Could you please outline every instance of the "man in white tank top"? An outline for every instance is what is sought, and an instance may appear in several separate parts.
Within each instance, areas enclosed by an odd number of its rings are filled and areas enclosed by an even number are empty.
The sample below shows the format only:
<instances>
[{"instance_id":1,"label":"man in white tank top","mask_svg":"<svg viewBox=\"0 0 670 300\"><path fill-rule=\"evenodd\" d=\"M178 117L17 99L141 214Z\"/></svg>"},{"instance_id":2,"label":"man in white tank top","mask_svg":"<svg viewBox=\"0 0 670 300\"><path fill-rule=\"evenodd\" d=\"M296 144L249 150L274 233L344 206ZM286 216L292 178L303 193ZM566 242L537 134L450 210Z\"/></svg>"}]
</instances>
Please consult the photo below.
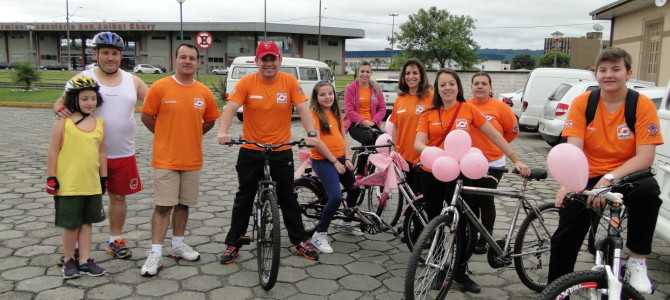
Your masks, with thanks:
<instances>
[{"instance_id":1,"label":"man in white tank top","mask_svg":"<svg viewBox=\"0 0 670 300\"><path fill-rule=\"evenodd\" d=\"M94 115L103 118L106 124L104 144L108 155L108 191L110 202L107 212L110 225L110 234L108 246L106 252L113 255L117 258L129 258L132 254L122 236L123 229L127 213L126 195L134 194L142 190L142 186L136 162L134 138L135 132L135 119L134 108L137 100L143 101L148 90L147 85L138 77L120 69L123 49L125 45L122 38L115 33L107 32L101 32L93 37L94 45L93 55L99 65L93 69L84 71L73 77L92 77L101 85L100 92L104 101L104 105L95 111ZM70 111L63 106L63 96L55 102L53 108L58 119L70 116Z\"/></svg>"}]
</instances>

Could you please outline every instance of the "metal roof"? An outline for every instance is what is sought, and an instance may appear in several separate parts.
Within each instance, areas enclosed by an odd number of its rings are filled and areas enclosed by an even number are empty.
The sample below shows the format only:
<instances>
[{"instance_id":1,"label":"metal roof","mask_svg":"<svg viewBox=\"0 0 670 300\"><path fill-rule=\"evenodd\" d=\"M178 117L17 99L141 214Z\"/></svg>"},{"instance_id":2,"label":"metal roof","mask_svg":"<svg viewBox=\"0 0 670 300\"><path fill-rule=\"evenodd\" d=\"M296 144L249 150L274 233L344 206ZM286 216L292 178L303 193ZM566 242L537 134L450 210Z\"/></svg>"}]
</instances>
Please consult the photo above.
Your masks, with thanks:
<instances>
[{"instance_id":1,"label":"metal roof","mask_svg":"<svg viewBox=\"0 0 670 300\"><path fill-rule=\"evenodd\" d=\"M591 12L590 14L594 20L609 20L613 19L618 16L626 14L654 5L654 0L618 0L597 9Z\"/></svg>"}]
</instances>

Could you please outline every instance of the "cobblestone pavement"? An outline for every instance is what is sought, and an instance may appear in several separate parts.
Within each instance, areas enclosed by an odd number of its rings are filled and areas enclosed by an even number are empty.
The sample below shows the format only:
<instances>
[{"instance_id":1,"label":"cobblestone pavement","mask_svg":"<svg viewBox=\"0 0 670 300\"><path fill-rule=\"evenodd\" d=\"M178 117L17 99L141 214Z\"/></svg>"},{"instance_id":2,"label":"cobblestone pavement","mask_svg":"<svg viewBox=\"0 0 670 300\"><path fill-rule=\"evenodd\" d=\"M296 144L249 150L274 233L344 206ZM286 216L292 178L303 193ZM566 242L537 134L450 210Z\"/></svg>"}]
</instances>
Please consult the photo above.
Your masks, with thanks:
<instances>
[{"instance_id":1,"label":"cobblestone pavement","mask_svg":"<svg viewBox=\"0 0 670 300\"><path fill-rule=\"evenodd\" d=\"M205 162L201 181L199 205L191 209L186 239L202 256L201 261L187 262L164 258L165 267L155 278L143 278L139 274L150 244L150 217L153 210L151 172L151 136L138 120L137 137L137 155L145 191L128 197L129 210L124 235L135 254L128 260L115 260L104 252L108 222L94 224L94 249L92 256L109 272L101 277L84 276L78 279L63 281L59 267L54 264L60 255L61 243L60 230L54 226L53 200L43 190L45 179L45 157L52 118L51 110L0 107L0 255L0 299L147 299L151 298L174 299L402 299L405 270L409 252L399 238L387 233L355 237L332 231L334 254L322 254L320 261L310 261L292 254L285 231L283 230L281 268L277 285L267 293L258 284L254 245L243 248L238 259L231 265L220 265L216 255L222 251L224 238L228 230L233 197L237 187L234 165L238 149L216 145L214 131L205 136ZM472 278L482 286L481 294L463 293L460 284L454 284L448 298L453 299L531 299L537 296L521 283L512 267L497 269L490 268L484 255L475 255L471 262ZM656 238L653 245L654 251L648 261L651 276L657 282L657 292L649 299L666 299L670 293L670 249L666 241ZM549 146L535 134L523 133L513 145L529 166L544 166ZM505 233L515 202L505 198L497 199L498 215L494 237L501 238ZM533 183L528 194L540 203L551 201L556 184L553 180ZM520 187L521 180L507 174L500 185L504 187ZM577 268L589 269L593 259L590 254L581 254ZM236 120L233 125L232 132L240 132L240 123ZM294 121L294 132L299 133L299 122ZM170 231L165 246L169 244Z\"/></svg>"}]
</instances>

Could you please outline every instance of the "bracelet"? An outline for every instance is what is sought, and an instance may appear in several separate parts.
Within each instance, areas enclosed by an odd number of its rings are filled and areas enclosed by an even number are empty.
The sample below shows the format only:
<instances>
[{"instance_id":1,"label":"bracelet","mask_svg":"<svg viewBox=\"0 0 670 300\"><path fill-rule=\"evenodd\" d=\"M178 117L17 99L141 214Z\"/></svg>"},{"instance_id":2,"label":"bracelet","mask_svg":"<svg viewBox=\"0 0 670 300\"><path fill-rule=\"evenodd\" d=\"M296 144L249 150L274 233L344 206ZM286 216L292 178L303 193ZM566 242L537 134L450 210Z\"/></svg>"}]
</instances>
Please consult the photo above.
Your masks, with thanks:
<instances>
[{"instance_id":1,"label":"bracelet","mask_svg":"<svg viewBox=\"0 0 670 300\"><path fill-rule=\"evenodd\" d=\"M346 161L350 161L351 163L352 160L347 158L347 159L344 160Z\"/></svg>"},{"instance_id":2,"label":"bracelet","mask_svg":"<svg viewBox=\"0 0 670 300\"><path fill-rule=\"evenodd\" d=\"M515 153L511 153L509 156L510 160L514 163L516 163L516 162L521 160L519 156Z\"/></svg>"},{"instance_id":3,"label":"bracelet","mask_svg":"<svg viewBox=\"0 0 670 300\"><path fill-rule=\"evenodd\" d=\"M63 106L56 111L59 112L63 111L63 110L67 107Z\"/></svg>"},{"instance_id":4,"label":"bracelet","mask_svg":"<svg viewBox=\"0 0 670 300\"><path fill-rule=\"evenodd\" d=\"M337 161L338 162L339 161L337 159L333 161L330 163L334 165Z\"/></svg>"}]
</instances>

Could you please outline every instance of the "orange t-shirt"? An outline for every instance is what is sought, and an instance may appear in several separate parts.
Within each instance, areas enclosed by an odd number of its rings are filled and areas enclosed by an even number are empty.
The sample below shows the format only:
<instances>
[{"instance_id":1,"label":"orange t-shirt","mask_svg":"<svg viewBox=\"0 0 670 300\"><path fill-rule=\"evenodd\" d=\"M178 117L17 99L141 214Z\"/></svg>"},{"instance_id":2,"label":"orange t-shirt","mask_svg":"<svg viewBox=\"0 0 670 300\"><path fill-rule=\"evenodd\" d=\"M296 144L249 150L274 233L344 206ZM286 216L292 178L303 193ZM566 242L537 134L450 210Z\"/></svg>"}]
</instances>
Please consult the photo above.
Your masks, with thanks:
<instances>
[{"instance_id":1,"label":"orange t-shirt","mask_svg":"<svg viewBox=\"0 0 670 300\"><path fill-rule=\"evenodd\" d=\"M449 122L454 118L454 114L459 103L448 109L431 109L421 114L416 132L423 132L428 134L427 146L435 146L440 147L443 145L438 145L440 141L449 133L447 130L449 126ZM451 126L451 130L461 129L471 134L473 128L480 128L487 120L472 104L466 103L461 103L461 107L455 120L453 125Z\"/></svg>"},{"instance_id":2,"label":"orange t-shirt","mask_svg":"<svg viewBox=\"0 0 670 300\"><path fill-rule=\"evenodd\" d=\"M330 134L324 134L321 130L320 123L315 113L312 111L311 113L314 120L314 126L315 130L319 131L320 135L320 139L334 156L338 158L344 155L344 140L342 134L342 128L338 128L338 124L335 117L331 111L327 111L326 114L330 130ZM315 146L311 150L311 154L312 158L320 160L325 159L327 158L321 154Z\"/></svg>"},{"instance_id":3,"label":"orange t-shirt","mask_svg":"<svg viewBox=\"0 0 670 300\"><path fill-rule=\"evenodd\" d=\"M658 145L663 144L657 112L654 103L644 95L639 95L636 114L635 133L630 130L626 124L624 113L624 102L613 114L606 110L601 96L593 121L589 124L585 124L586 120L585 112L590 91L575 98L571 105L564 127L563 137L577 137L585 140L583 149L589 164L590 178L600 176L611 172L636 155L636 147L643 145Z\"/></svg>"},{"instance_id":4,"label":"orange t-shirt","mask_svg":"<svg viewBox=\"0 0 670 300\"><path fill-rule=\"evenodd\" d=\"M274 145L289 142L291 135L291 125L292 107L297 105L307 100L296 78L289 73L278 72L276 78L272 83L261 80L259 72L242 77L229 95L227 101L233 101L244 107L243 112L244 123L242 136L246 140L264 144L270 143ZM250 145L241 145L246 148L260 150L257 146ZM288 146L276 150L276 151L288 149Z\"/></svg>"},{"instance_id":5,"label":"orange t-shirt","mask_svg":"<svg viewBox=\"0 0 670 300\"><path fill-rule=\"evenodd\" d=\"M414 149L414 145L417 125L422 112L426 111L432 107L433 91L429 90L427 94L423 98L419 99L416 95L401 95L397 97L391 114L388 120L396 125L398 129L397 139L396 144L398 151L404 159L413 164L419 162L420 157L420 153Z\"/></svg>"},{"instance_id":6,"label":"orange t-shirt","mask_svg":"<svg viewBox=\"0 0 670 300\"><path fill-rule=\"evenodd\" d=\"M358 85L359 95L359 99L358 114L365 120L372 120L371 113L371 87L363 88Z\"/></svg>"},{"instance_id":7,"label":"orange t-shirt","mask_svg":"<svg viewBox=\"0 0 670 300\"><path fill-rule=\"evenodd\" d=\"M473 98L466 101L473 105L485 116L487 120L505 139L508 143L515 139L519 134L519 128L517 119L510 107L506 104L490 97L485 103L476 103ZM502 158L504 154L489 138L478 129L474 129L470 133L472 140L472 146L481 149L488 161L492 161Z\"/></svg>"},{"instance_id":8,"label":"orange t-shirt","mask_svg":"<svg viewBox=\"0 0 670 300\"><path fill-rule=\"evenodd\" d=\"M152 167L174 170L194 170L202 168L203 163L202 140L203 134L202 123L217 120L219 113L215 99L209 88L197 81L190 85L182 85L172 77L166 77L153 83L148 91L142 107L142 112L156 117L155 123Z\"/></svg>"}]
</instances>

